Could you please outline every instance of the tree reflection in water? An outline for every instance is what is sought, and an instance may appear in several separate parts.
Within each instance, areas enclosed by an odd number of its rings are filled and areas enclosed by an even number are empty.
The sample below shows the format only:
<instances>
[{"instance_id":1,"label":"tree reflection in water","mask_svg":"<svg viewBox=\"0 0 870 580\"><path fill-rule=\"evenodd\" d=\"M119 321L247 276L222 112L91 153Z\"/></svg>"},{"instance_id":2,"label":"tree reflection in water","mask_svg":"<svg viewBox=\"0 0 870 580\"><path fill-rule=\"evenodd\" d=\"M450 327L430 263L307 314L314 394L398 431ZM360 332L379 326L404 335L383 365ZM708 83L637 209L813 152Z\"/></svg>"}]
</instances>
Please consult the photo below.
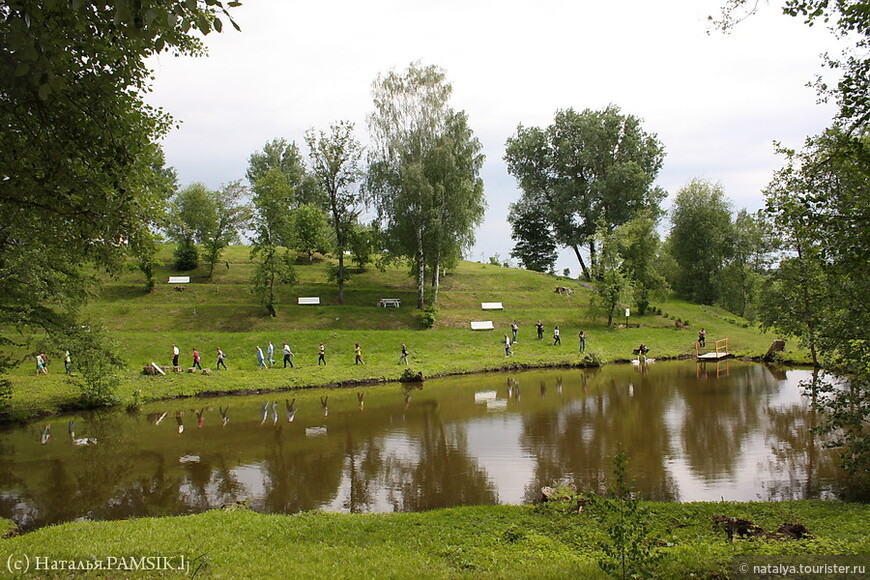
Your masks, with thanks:
<instances>
[{"instance_id":1,"label":"tree reflection in water","mask_svg":"<svg viewBox=\"0 0 870 580\"><path fill-rule=\"evenodd\" d=\"M839 476L829 452L809 435L815 419L796 385L807 371L772 372L762 366L734 361L715 370L684 362L650 364L645 370L625 364L590 370L565 370L461 377L418 384L377 386L361 391L300 391L284 402L287 420L278 420L277 402L263 397L229 398L190 410L156 403L139 414L97 413L55 418L36 424L6 427L0 434L0 517L11 518L27 529L77 518L103 519L190 513L240 501L263 512L290 513L314 509L356 512L422 510L455 505L538 501L541 487L567 481L582 490L604 490L613 456L621 446L631 457L631 474L644 497L660 500L776 499L835 496ZM40 433L47 422L58 432L74 420L77 433L94 444L75 446L65 437L55 437L42 446ZM197 429L183 429L185 415L197 418ZM521 397L523 388L532 388L535 396ZM230 401L234 420L227 420Z\"/></svg>"}]
</instances>

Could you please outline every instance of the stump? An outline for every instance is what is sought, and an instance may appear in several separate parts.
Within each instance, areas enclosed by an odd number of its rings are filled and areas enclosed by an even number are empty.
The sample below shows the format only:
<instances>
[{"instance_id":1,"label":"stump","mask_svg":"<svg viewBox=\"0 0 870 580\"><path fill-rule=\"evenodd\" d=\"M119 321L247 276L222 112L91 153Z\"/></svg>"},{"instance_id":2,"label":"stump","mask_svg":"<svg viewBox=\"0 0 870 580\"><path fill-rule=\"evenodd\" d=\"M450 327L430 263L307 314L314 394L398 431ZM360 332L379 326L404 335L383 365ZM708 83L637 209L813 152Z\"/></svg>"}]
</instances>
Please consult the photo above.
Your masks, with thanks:
<instances>
[{"instance_id":1,"label":"stump","mask_svg":"<svg viewBox=\"0 0 870 580\"><path fill-rule=\"evenodd\" d=\"M773 341L763 359L766 362L770 362L774 361L776 357L776 353L783 352L785 349L786 344L785 340L778 339Z\"/></svg>"},{"instance_id":2,"label":"stump","mask_svg":"<svg viewBox=\"0 0 870 580\"><path fill-rule=\"evenodd\" d=\"M209 368L206 368L202 369L202 374L204 375L208 375L211 373L211 369Z\"/></svg>"}]
</instances>

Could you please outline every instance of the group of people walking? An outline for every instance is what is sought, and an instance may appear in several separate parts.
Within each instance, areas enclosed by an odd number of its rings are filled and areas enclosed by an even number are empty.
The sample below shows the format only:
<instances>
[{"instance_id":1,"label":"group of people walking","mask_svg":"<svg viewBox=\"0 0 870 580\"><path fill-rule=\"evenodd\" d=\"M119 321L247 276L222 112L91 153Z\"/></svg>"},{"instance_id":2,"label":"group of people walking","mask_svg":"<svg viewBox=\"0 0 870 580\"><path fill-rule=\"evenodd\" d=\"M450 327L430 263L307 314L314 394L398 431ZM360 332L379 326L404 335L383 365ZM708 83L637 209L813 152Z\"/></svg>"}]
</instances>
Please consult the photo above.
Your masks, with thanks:
<instances>
[{"instance_id":1,"label":"group of people walking","mask_svg":"<svg viewBox=\"0 0 870 580\"><path fill-rule=\"evenodd\" d=\"M36 375L43 374L48 374L49 357L43 352L39 352L36 356ZM64 364L65 372L68 376L72 374L72 359L70 351L66 349L64 356Z\"/></svg>"},{"instance_id":2,"label":"group of people walking","mask_svg":"<svg viewBox=\"0 0 870 580\"><path fill-rule=\"evenodd\" d=\"M260 345L256 346L255 353L258 369L272 368L276 365L275 354L275 345L269 340L265 353ZM283 368L295 368L293 359L296 355L286 341L282 346ZM219 346L216 350L217 356L215 368L229 370L225 363L226 355ZM401 342L398 364L408 365L409 352L405 343ZM326 356L326 347L322 341L318 346L318 366L327 365ZM192 362L191 367L202 371L201 360L201 354L195 347L192 351ZM354 347L355 359L355 365L365 365L360 343L355 343ZM174 343L172 349L172 367L179 367L180 348ZM42 367L38 366L38 373Z\"/></svg>"},{"instance_id":3,"label":"group of people walking","mask_svg":"<svg viewBox=\"0 0 870 580\"><path fill-rule=\"evenodd\" d=\"M512 336L504 335L505 355L507 357L513 354L511 346L517 343L517 338L519 326L517 321L513 321L510 326ZM579 341L579 349L581 353L586 352L586 334L584 330L581 330L578 335ZM553 346L561 346L561 334L558 324L553 329ZM543 340L544 336L544 325L540 319L535 325L538 340Z\"/></svg>"}]
</instances>

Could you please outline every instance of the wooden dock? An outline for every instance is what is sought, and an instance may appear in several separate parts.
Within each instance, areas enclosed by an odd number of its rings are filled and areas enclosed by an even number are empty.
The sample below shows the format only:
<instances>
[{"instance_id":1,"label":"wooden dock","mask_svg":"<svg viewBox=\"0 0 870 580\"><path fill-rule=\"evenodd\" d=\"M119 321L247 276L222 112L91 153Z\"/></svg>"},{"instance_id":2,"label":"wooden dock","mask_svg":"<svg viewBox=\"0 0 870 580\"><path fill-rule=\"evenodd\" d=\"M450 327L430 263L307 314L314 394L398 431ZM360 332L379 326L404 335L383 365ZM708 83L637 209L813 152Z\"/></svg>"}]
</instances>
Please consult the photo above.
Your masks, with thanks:
<instances>
[{"instance_id":1,"label":"wooden dock","mask_svg":"<svg viewBox=\"0 0 870 580\"><path fill-rule=\"evenodd\" d=\"M716 340L714 346L708 349L706 348L702 348L698 342L695 342L697 360L719 360L727 358L731 356L728 350L728 338Z\"/></svg>"}]
</instances>

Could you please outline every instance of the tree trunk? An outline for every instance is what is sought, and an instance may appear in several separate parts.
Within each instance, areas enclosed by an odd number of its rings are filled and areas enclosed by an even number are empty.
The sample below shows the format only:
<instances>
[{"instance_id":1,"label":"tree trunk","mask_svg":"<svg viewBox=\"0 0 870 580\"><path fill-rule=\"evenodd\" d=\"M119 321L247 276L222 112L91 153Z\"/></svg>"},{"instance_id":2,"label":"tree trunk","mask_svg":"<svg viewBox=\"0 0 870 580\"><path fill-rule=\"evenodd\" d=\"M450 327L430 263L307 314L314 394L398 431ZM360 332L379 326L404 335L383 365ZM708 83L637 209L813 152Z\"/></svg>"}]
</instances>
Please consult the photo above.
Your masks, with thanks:
<instances>
[{"instance_id":1,"label":"tree trunk","mask_svg":"<svg viewBox=\"0 0 870 580\"><path fill-rule=\"evenodd\" d=\"M590 268L592 272L596 272L596 264L597 260L596 253L596 249L594 239L589 240L590 264Z\"/></svg>"},{"instance_id":2,"label":"tree trunk","mask_svg":"<svg viewBox=\"0 0 870 580\"><path fill-rule=\"evenodd\" d=\"M438 294L440 286L440 264L438 259L436 256L435 266L434 264L432 282L433 292L432 305L434 306L437 304Z\"/></svg>"},{"instance_id":3,"label":"tree trunk","mask_svg":"<svg viewBox=\"0 0 870 580\"><path fill-rule=\"evenodd\" d=\"M583 276L587 281L591 281L590 273L586 266L579 249L575 244L571 246L580 264Z\"/></svg>"},{"instance_id":4,"label":"tree trunk","mask_svg":"<svg viewBox=\"0 0 870 580\"><path fill-rule=\"evenodd\" d=\"M423 245L423 233L422 228L417 228L416 232L417 244L417 280L418 290L417 309L424 309L425 277L425 257Z\"/></svg>"},{"instance_id":5,"label":"tree trunk","mask_svg":"<svg viewBox=\"0 0 870 580\"><path fill-rule=\"evenodd\" d=\"M339 249L338 254L338 292L337 303L342 306L345 302L344 295L344 254L342 249Z\"/></svg>"}]
</instances>

